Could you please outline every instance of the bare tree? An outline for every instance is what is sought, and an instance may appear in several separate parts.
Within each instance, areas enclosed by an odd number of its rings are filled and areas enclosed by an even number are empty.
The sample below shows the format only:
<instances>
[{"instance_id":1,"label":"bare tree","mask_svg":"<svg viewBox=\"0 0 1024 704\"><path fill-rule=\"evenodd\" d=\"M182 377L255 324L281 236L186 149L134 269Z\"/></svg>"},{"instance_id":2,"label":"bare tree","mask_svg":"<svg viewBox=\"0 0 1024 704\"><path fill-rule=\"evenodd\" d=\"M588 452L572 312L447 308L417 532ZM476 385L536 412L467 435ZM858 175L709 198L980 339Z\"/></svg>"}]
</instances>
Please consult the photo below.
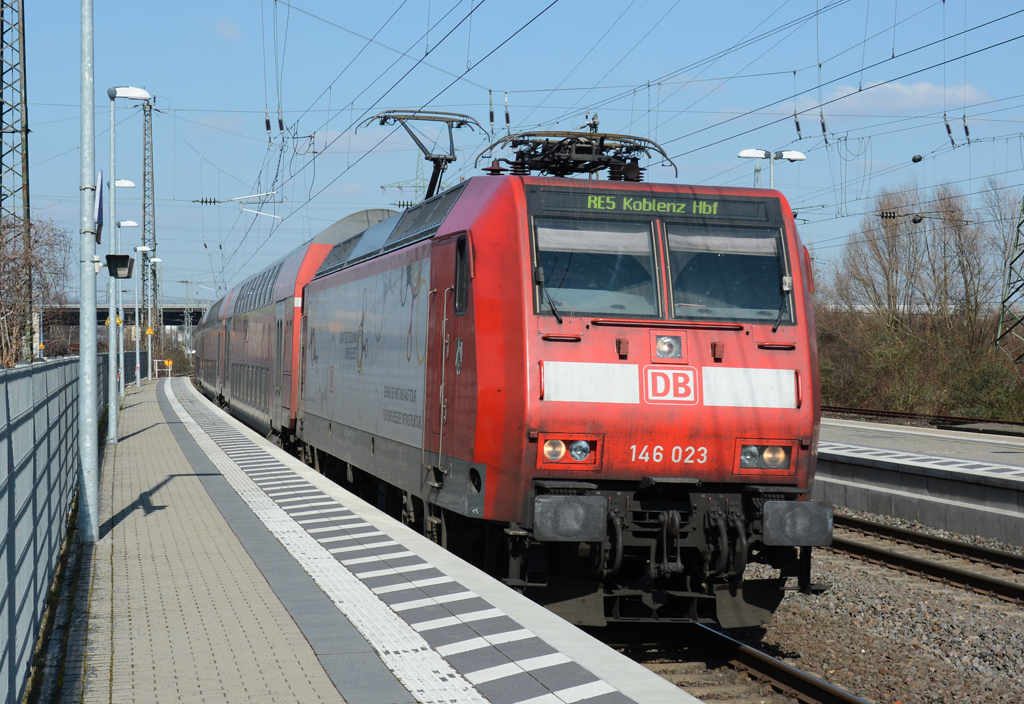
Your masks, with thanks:
<instances>
[{"instance_id":1,"label":"bare tree","mask_svg":"<svg viewBox=\"0 0 1024 704\"><path fill-rule=\"evenodd\" d=\"M975 206L955 185L942 184L925 194L913 180L901 188L881 192L874 200L872 212L861 221L821 289L818 333L823 387L826 402L852 403L903 410L1012 417L1024 417L1024 383L1020 370L993 350L1005 265L1012 249L1019 210L1019 194L1006 190L996 182L988 181Z\"/></svg>"},{"instance_id":2,"label":"bare tree","mask_svg":"<svg viewBox=\"0 0 1024 704\"><path fill-rule=\"evenodd\" d=\"M70 289L73 256L70 234L49 221L32 221L31 226L32 251L30 263L26 263L22 247L21 224L18 219L9 218L0 220L0 366L12 366L22 355L23 337L26 326L23 284L24 267L30 264L32 271L32 307L37 311L50 306L67 304Z\"/></svg>"},{"instance_id":3,"label":"bare tree","mask_svg":"<svg viewBox=\"0 0 1024 704\"><path fill-rule=\"evenodd\" d=\"M874 212L862 218L858 230L852 233L841 259L833 272L835 303L851 312L857 310L881 317L889 328L894 330L905 324L913 307L921 257L919 240L915 237L909 215L917 210L919 198L916 182L896 190L884 190L876 199Z\"/></svg>"}]
</instances>

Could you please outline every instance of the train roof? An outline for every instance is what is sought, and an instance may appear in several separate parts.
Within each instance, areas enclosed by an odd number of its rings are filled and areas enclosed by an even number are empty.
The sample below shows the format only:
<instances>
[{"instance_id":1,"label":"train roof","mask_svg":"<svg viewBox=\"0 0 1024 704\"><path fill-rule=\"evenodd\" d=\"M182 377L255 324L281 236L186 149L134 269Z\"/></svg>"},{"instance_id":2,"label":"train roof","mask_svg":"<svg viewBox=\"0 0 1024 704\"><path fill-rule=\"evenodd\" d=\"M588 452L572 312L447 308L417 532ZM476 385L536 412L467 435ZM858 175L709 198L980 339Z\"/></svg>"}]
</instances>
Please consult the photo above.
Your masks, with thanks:
<instances>
[{"instance_id":1,"label":"train roof","mask_svg":"<svg viewBox=\"0 0 1024 704\"><path fill-rule=\"evenodd\" d=\"M442 222L451 210L466 184L464 182L385 220L354 234L348 238L335 244L314 277L320 277L380 254L430 237L436 233Z\"/></svg>"},{"instance_id":2,"label":"train roof","mask_svg":"<svg viewBox=\"0 0 1024 704\"><path fill-rule=\"evenodd\" d=\"M293 294L295 281L306 252L314 245L325 245L332 246L361 233L378 223L397 216L398 212L388 209L376 208L355 212L330 225L314 237L266 267L246 278L210 307L198 325L203 327L234 314L262 306Z\"/></svg>"}]
</instances>

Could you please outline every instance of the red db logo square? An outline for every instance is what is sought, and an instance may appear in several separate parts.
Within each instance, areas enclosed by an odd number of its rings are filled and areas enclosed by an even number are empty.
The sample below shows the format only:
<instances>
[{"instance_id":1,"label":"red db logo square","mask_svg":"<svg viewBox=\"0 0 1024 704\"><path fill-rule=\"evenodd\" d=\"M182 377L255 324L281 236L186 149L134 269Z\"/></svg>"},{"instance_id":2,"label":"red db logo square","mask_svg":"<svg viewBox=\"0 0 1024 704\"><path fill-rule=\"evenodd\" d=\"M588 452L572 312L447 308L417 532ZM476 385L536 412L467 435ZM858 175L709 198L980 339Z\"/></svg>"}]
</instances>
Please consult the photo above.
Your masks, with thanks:
<instances>
[{"instance_id":1,"label":"red db logo square","mask_svg":"<svg viewBox=\"0 0 1024 704\"><path fill-rule=\"evenodd\" d=\"M696 368L681 366L676 367L648 366L644 368L645 378L645 398L648 403L681 404L692 405L698 402Z\"/></svg>"}]
</instances>

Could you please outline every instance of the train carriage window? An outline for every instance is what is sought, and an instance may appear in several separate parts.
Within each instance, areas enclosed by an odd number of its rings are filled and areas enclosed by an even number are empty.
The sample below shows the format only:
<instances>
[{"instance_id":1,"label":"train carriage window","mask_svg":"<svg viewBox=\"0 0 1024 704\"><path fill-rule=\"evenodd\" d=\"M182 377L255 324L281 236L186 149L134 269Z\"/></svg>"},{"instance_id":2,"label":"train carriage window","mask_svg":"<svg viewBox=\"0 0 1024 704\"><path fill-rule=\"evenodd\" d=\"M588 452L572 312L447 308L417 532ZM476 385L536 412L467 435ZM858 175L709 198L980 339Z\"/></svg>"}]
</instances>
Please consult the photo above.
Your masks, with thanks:
<instances>
[{"instance_id":1,"label":"train carriage window","mask_svg":"<svg viewBox=\"0 0 1024 704\"><path fill-rule=\"evenodd\" d=\"M687 224L667 223L667 236L672 297L675 318L724 321L793 322L792 305L784 305L790 293L783 291L783 276L787 276L781 231L777 228L759 228L719 227Z\"/></svg>"},{"instance_id":2,"label":"train carriage window","mask_svg":"<svg viewBox=\"0 0 1024 704\"><path fill-rule=\"evenodd\" d=\"M463 315L467 312L469 292L469 264L468 237L464 235L459 237L456 243L456 262L454 307L456 315Z\"/></svg>"},{"instance_id":3,"label":"train carriage window","mask_svg":"<svg viewBox=\"0 0 1024 704\"><path fill-rule=\"evenodd\" d=\"M536 286L536 309L542 314L551 314L554 307L561 313L577 313L622 316L652 317L659 314L659 305L651 221L605 221L570 218L537 218L535 222L536 240L536 265L543 269L543 285Z\"/></svg>"}]
</instances>

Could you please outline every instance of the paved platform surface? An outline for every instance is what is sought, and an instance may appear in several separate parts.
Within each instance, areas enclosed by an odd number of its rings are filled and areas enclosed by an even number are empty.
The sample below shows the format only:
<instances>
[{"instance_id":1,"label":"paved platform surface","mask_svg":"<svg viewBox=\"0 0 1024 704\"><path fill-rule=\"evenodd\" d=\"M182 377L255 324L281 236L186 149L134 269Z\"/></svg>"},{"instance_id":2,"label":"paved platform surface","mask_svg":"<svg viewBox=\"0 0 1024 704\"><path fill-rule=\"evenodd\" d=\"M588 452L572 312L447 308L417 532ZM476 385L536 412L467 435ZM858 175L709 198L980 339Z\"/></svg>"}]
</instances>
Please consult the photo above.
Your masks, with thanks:
<instances>
[{"instance_id":1,"label":"paved platform surface","mask_svg":"<svg viewBox=\"0 0 1024 704\"><path fill-rule=\"evenodd\" d=\"M822 419L819 446L826 451L858 453L868 457L860 448L868 449L879 458L904 458L919 464L976 474L980 476L1005 477L1024 483L1024 438L1002 435L912 427L869 422Z\"/></svg>"},{"instance_id":2,"label":"paved platform surface","mask_svg":"<svg viewBox=\"0 0 1024 704\"><path fill-rule=\"evenodd\" d=\"M433 702L492 702L496 704L614 704L698 701L369 506L221 413L181 378L146 384L129 394L120 420L121 441L105 455L101 477L100 541L84 552L64 668L61 702L345 702L349 704Z\"/></svg>"}]
</instances>

